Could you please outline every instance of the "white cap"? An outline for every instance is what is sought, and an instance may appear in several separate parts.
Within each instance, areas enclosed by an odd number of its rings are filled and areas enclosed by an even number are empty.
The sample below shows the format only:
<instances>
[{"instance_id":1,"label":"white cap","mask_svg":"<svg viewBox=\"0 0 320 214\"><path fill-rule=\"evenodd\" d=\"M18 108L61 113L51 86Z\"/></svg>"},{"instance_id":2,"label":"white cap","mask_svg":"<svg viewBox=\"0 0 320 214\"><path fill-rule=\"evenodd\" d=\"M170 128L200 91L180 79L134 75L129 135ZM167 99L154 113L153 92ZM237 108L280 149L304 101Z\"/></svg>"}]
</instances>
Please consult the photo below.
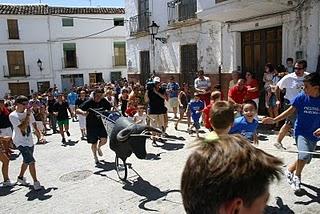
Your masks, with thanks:
<instances>
[{"instance_id":1,"label":"white cap","mask_svg":"<svg viewBox=\"0 0 320 214\"><path fill-rule=\"evenodd\" d=\"M159 82L160 84L161 80L160 82L160 77L157 77L157 76L153 78L154 83L155 82Z\"/></svg>"}]
</instances>

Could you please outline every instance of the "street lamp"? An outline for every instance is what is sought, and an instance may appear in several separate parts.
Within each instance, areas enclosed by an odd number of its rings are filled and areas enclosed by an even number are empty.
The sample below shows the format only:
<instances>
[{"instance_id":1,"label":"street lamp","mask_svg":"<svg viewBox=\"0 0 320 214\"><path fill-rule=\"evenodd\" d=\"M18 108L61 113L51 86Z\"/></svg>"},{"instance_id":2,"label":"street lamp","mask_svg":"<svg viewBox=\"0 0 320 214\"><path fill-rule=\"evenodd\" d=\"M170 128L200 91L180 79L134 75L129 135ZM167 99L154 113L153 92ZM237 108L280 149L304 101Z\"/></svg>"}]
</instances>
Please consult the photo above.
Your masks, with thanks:
<instances>
[{"instance_id":1,"label":"street lamp","mask_svg":"<svg viewBox=\"0 0 320 214\"><path fill-rule=\"evenodd\" d=\"M43 70L42 65L42 61L39 59L38 58L37 64L41 72Z\"/></svg>"},{"instance_id":2,"label":"street lamp","mask_svg":"<svg viewBox=\"0 0 320 214\"><path fill-rule=\"evenodd\" d=\"M167 41L167 39L165 38L160 37L156 37L156 36L158 33L159 27L161 26L157 25L153 20L152 23L149 27L148 25L149 31L149 33L151 37L152 53L152 71L154 75L155 73L155 45L154 41L157 40L161 41L164 45Z\"/></svg>"}]
</instances>

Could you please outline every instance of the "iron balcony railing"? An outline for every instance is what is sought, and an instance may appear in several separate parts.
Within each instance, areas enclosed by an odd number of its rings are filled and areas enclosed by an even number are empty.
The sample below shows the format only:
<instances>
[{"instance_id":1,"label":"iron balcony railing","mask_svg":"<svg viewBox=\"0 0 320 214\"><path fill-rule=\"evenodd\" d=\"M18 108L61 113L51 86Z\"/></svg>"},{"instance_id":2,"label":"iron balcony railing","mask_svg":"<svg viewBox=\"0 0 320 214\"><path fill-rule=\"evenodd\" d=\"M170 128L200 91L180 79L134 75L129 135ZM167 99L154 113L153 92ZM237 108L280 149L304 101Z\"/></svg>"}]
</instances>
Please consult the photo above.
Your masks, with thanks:
<instances>
[{"instance_id":1,"label":"iron balcony railing","mask_svg":"<svg viewBox=\"0 0 320 214\"><path fill-rule=\"evenodd\" d=\"M197 0L174 0L167 3L168 17L168 24L172 24L178 22L187 20L192 18L196 18L197 4Z\"/></svg>"},{"instance_id":2,"label":"iron balcony railing","mask_svg":"<svg viewBox=\"0 0 320 214\"><path fill-rule=\"evenodd\" d=\"M25 77L30 76L30 70L29 65L23 65L25 64L20 65L12 64L7 67L8 66L3 66L3 76L8 78L13 77Z\"/></svg>"},{"instance_id":3,"label":"iron balcony railing","mask_svg":"<svg viewBox=\"0 0 320 214\"><path fill-rule=\"evenodd\" d=\"M138 34L138 33L147 32L149 31L148 28L150 24L150 19L151 13L147 11L132 17L130 17L129 21L130 35L132 36Z\"/></svg>"}]
</instances>

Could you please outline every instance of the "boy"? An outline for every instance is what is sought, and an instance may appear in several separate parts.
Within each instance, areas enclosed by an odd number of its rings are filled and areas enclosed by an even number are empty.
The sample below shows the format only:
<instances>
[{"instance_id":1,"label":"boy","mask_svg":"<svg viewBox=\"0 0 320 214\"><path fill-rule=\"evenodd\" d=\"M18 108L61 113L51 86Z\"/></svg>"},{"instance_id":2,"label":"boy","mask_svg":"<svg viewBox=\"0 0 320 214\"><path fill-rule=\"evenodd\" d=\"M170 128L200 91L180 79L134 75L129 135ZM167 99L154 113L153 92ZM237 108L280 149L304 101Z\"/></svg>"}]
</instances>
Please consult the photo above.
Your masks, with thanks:
<instances>
[{"instance_id":1,"label":"boy","mask_svg":"<svg viewBox=\"0 0 320 214\"><path fill-rule=\"evenodd\" d=\"M35 164L35 160L33 156L34 148L34 144L32 136L31 127L32 126L38 138L38 139L42 139L42 134L38 129L33 115L30 108L27 108L28 104L28 98L24 96L18 96L16 100L16 110L12 112L9 116L10 121L13 127L13 134L12 138L13 142L17 148L21 152L23 159L23 164L22 162L20 173L18 177L17 182L23 185L28 185L25 178L24 179L24 174L28 167L34 182L33 186L36 191L42 188L37 178Z\"/></svg>"},{"instance_id":2,"label":"boy","mask_svg":"<svg viewBox=\"0 0 320 214\"><path fill-rule=\"evenodd\" d=\"M199 121L203 110L205 106L203 101L201 100L198 92L195 92L194 95L194 100L190 101L188 105L188 110L186 111L190 110L192 119L193 121L193 126L195 127L196 131L197 138L199 138L200 121L199 123Z\"/></svg>"},{"instance_id":3,"label":"boy","mask_svg":"<svg viewBox=\"0 0 320 214\"><path fill-rule=\"evenodd\" d=\"M134 115L133 119L136 124L143 125L147 125L146 121L147 117L147 116L145 112L145 107L143 105L139 105L138 108L138 112Z\"/></svg>"},{"instance_id":4,"label":"boy","mask_svg":"<svg viewBox=\"0 0 320 214\"><path fill-rule=\"evenodd\" d=\"M228 133L233 134L237 133L242 135L249 140L249 141L255 143L253 144L258 144L258 140L256 132L258 126L258 122L255 118L257 109L257 107L256 103L252 100L248 100L243 103L243 107L242 112L243 110L243 116L241 116L235 119L234 123L230 131Z\"/></svg>"},{"instance_id":5,"label":"boy","mask_svg":"<svg viewBox=\"0 0 320 214\"><path fill-rule=\"evenodd\" d=\"M301 174L305 164L309 164L312 158L312 155L307 153L301 153L304 152L314 152L316 148L317 143L320 139L320 73L312 73L306 76L305 76L303 81L304 85L304 91L296 96L291 103L292 104L288 109L278 116L274 118L267 117L262 120L263 123L268 124L274 124L280 121L285 119L296 112L297 118L295 122L294 127L295 140L299 151L297 160L289 166L285 173L287 178L287 182L292 186L295 191L301 191Z\"/></svg>"},{"instance_id":6,"label":"boy","mask_svg":"<svg viewBox=\"0 0 320 214\"><path fill-rule=\"evenodd\" d=\"M213 104L218 101L221 100L221 92L217 91L215 91L211 93L211 95L210 100L211 100L209 105L206 106L203 111L203 115L204 123L205 127L211 131L213 131L213 129L210 122L210 111Z\"/></svg>"},{"instance_id":7,"label":"boy","mask_svg":"<svg viewBox=\"0 0 320 214\"><path fill-rule=\"evenodd\" d=\"M213 105L210 111L210 120L211 126L214 132L219 136L228 134L229 131L233 124L235 115L234 112L234 107L232 103L227 101L218 101L213 104Z\"/></svg>"},{"instance_id":8,"label":"boy","mask_svg":"<svg viewBox=\"0 0 320 214\"><path fill-rule=\"evenodd\" d=\"M222 214L263 213L269 197L269 185L275 179L280 179L282 163L280 159L268 154L261 150L256 148L240 135L229 135L217 136L214 138L204 138L198 143L196 148L189 157L186 163L182 174L181 183L181 192L184 206L186 213L190 214L207 213Z\"/></svg>"}]
</instances>

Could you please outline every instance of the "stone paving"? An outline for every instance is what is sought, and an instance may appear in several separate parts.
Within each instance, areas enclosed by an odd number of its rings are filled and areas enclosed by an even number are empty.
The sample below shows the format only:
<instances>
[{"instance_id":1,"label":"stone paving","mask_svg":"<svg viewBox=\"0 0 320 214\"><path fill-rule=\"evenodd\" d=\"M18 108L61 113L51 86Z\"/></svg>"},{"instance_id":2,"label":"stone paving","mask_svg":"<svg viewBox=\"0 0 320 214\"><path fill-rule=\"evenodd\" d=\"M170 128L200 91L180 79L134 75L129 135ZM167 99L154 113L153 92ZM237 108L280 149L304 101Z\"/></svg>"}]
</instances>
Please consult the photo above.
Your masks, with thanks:
<instances>
[{"instance_id":1,"label":"stone paving","mask_svg":"<svg viewBox=\"0 0 320 214\"><path fill-rule=\"evenodd\" d=\"M108 145L103 148L104 154L99 165L95 166L91 153L90 146L84 141L80 141L80 131L77 123L71 123L71 134L70 141L65 144L61 144L61 139L58 134L47 136L48 143L44 145L35 145L35 152L38 177L45 189L39 191L35 191L28 187L16 185L12 188L0 188L0 213L100 213L151 213L155 212L162 213L184 213L180 192L180 177L185 162L192 149L188 147L195 137L190 136L185 132L187 124L181 123L178 132L174 130L172 121L169 125L168 134L185 137L186 141L169 141L162 147L153 147L149 140L147 144L148 157L144 160L137 159L133 154L127 161L133 166L128 172L128 183L123 183L118 179L114 164L115 154L109 149ZM297 196L286 182L284 178L279 182L274 183L270 189L271 194L266 213L320 213L320 186L319 167L320 161L317 156L305 169L303 173L303 194ZM296 159L296 154L278 152L273 148L272 143L275 139L275 135L262 132L260 136L260 142L259 147L270 153L283 159L286 164ZM22 157L18 156L10 164L10 177L14 181L19 171ZM291 151L296 149L292 138L286 137L284 143ZM31 182L31 177L27 171L27 179Z\"/></svg>"}]
</instances>

